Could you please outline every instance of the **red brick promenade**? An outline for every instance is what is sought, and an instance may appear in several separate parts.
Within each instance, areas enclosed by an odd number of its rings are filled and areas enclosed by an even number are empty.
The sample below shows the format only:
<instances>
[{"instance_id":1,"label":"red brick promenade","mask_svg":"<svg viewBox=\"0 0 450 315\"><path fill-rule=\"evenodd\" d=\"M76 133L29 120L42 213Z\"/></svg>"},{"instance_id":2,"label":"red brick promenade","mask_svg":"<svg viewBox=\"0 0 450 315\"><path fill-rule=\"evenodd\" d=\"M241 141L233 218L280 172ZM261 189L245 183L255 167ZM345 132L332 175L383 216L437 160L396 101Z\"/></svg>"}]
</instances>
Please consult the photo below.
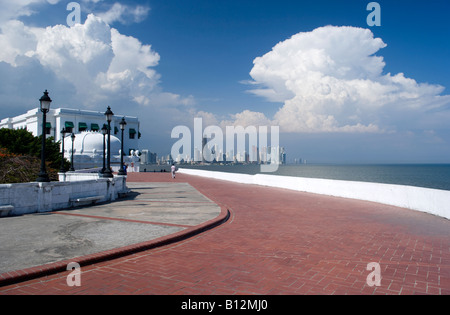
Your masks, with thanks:
<instances>
[{"instance_id":1,"label":"red brick promenade","mask_svg":"<svg viewBox=\"0 0 450 315\"><path fill-rule=\"evenodd\" d=\"M222 294L450 294L450 221L445 219L422 213L374 203L302 193L293 191L232 183L179 174L175 181L187 182L219 205L227 207L231 212L231 217L225 224L181 242L82 268L82 287L68 287L66 283L68 272L0 288L0 294ZM172 181L169 173L142 173L129 175L128 182L148 181L159 182ZM381 268L381 286L368 287L365 280L370 273L366 268L369 262L378 262Z\"/></svg>"}]
</instances>

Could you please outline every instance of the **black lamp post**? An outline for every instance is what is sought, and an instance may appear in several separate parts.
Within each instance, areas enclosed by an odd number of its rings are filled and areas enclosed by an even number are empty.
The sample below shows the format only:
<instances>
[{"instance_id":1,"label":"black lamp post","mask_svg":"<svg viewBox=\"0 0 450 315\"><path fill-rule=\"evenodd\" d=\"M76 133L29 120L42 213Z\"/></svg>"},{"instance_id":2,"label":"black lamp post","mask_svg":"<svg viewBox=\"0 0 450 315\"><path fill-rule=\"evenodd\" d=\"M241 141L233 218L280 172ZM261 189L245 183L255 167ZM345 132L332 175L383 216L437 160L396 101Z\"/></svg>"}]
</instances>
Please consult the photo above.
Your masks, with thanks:
<instances>
[{"instance_id":1,"label":"black lamp post","mask_svg":"<svg viewBox=\"0 0 450 315\"><path fill-rule=\"evenodd\" d=\"M111 137L111 122L114 115L114 113L112 112L110 107L108 106L107 110L105 113L106 118L108 125L108 131L107 150L108 153L107 158L107 162L106 169L104 173L104 177L108 178L112 178L115 176L113 176L110 163L111 163L111 145L110 141Z\"/></svg>"},{"instance_id":2,"label":"black lamp post","mask_svg":"<svg viewBox=\"0 0 450 315\"><path fill-rule=\"evenodd\" d=\"M62 139L62 145L61 158L61 162L60 173L65 173L66 171L64 165L64 150L65 152L64 146L65 136L67 133L67 131L64 127L61 131Z\"/></svg>"},{"instance_id":3,"label":"black lamp post","mask_svg":"<svg viewBox=\"0 0 450 315\"><path fill-rule=\"evenodd\" d=\"M108 128L106 124L104 124L101 130L101 132L103 136L103 166L101 171L100 172L101 175L103 176L106 169L105 161L106 151L106 143L105 137L108 132Z\"/></svg>"},{"instance_id":4,"label":"black lamp post","mask_svg":"<svg viewBox=\"0 0 450 315\"><path fill-rule=\"evenodd\" d=\"M124 169L123 156L124 156L123 152L124 148L124 131L127 124L124 117L123 116L121 123L120 121L121 137L121 156L120 169L118 173L118 175L126 175L126 173Z\"/></svg>"},{"instance_id":5,"label":"black lamp post","mask_svg":"<svg viewBox=\"0 0 450 315\"><path fill-rule=\"evenodd\" d=\"M74 142L76 137L74 133L71 134L72 143L71 160L71 166L69 170L70 171L72 172L75 171L74 166Z\"/></svg>"},{"instance_id":6,"label":"black lamp post","mask_svg":"<svg viewBox=\"0 0 450 315\"><path fill-rule=\"evenodd\" d=\"M45 155L46 133L46 114L49 112L51 103L52 101L48 95L49 94L47 90L45 90L44 94L40 99L40 109L43 114L42 133L41 159L41 165L39 174L37 180L37 182L50 182L50 180L46 170L45 159Z\"/></svg>"}]
</instances>

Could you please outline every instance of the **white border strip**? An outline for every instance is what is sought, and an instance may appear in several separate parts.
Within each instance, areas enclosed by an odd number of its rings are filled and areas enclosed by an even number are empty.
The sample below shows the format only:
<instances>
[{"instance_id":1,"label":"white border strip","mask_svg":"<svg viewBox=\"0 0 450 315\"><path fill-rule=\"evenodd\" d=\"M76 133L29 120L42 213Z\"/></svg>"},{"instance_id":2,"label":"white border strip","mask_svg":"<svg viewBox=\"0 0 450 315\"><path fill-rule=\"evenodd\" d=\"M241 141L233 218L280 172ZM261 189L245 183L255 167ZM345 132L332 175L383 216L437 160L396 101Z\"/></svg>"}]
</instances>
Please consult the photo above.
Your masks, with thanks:
<instances>
[{"instance_id":1,"label":"white border strip","mask_svg":"<svg viewBox=\"0 0 450 315\"><path fill-rule=\"evenodd\" d=\"M220 172L191 169L179 169L180 173L217 179L240 183L282 188L299 191L320 194L375 202L424 212L450 219L450 191L425 188L411 186L387 184L363 182L296 177L260 174L254 175Z\"/></svg>"}]
</instances>

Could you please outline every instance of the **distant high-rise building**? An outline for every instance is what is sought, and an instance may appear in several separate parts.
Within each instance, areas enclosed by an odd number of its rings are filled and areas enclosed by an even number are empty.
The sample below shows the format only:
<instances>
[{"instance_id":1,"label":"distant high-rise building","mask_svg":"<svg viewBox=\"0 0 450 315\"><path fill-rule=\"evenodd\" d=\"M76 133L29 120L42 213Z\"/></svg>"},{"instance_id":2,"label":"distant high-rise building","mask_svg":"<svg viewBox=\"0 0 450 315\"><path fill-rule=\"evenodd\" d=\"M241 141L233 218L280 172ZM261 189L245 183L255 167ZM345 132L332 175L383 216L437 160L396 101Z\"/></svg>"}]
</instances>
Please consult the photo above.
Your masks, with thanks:
<instances>
[{"instance_id":1,"label":"distant high-rise building","mask_svg":"<svg viewBox=\"0 0 450 315\"><path fill-rule=\"evenodd\" d=\"M202 161L201 153L199 149L196 146L194 149L194 161L197 162Z\"/></svg>"}]
</instances>

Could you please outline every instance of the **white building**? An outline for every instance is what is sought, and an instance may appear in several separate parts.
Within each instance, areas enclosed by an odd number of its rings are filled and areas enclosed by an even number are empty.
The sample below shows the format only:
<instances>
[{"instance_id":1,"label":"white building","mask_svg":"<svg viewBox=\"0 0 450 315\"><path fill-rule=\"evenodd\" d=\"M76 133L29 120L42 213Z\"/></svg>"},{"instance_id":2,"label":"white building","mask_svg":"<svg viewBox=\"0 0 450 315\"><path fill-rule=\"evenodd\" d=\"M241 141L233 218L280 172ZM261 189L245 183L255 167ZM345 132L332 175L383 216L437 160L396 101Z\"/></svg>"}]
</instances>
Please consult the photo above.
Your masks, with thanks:
<instances>
[{"instance_id":1,"label":"white building","mask_svg":"<svg viewBox=\"0 0 450 315\"><path fill-rule=\"evenodd\" d=\"M46 119L47 123L46 126L47 136L54 137L55 141L61 141L61 130L65 127L68 131L77 135L84 131L100 132L101 129L106 122L104 112L100 112L83 110L58 108L59 109L50 109ZM140 124L138 118L129 116L115 115L111 123L111 134L120 139L121 137L120 122L124 116L127 123L124 133L124 152L128 153L132 150L138 150L139 132ZM0 128L18 129L25 128L36 136L40 136L42 132L42 113L38 107L27 112L26 114L11 118L6 118L0 121Z\"/></svg>"},{"instance_id":2,"label":"white building","mask_svg":"<svg viewBox=\"0 0 450 315\"><path fill-rule=\"evenodd\" d=\"M103 159L103 136L100 131L104 124L107 124L104 112L59 108L48 111L46 119L46 133L47 137L52 137L57 141L62 140L61 130L65 128L68 132L65 139L65 157L70 160L71 154L72 141L70 136L72 132L75 136L74 149L74 165L76 169L96 167L102 167ZM134 166L136 160L135 153L139 152L139 141L140 135L139 130L140 124L138 118L129 116L115 115L111 123L111 160L112 164L118 164L120 160L121 136L120 122L124 116L127 124L124 133L124 153L131 157L125 157L124 163L132 162ZM36 136L42 135L42 112L37 108L29 111L25 114L11 118L6 118L0 121L0 128L17 129L26 129Z\"/></svg>"}]
</instances>

